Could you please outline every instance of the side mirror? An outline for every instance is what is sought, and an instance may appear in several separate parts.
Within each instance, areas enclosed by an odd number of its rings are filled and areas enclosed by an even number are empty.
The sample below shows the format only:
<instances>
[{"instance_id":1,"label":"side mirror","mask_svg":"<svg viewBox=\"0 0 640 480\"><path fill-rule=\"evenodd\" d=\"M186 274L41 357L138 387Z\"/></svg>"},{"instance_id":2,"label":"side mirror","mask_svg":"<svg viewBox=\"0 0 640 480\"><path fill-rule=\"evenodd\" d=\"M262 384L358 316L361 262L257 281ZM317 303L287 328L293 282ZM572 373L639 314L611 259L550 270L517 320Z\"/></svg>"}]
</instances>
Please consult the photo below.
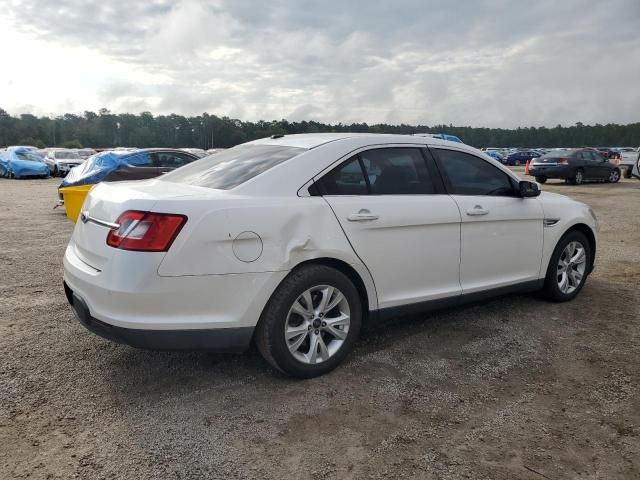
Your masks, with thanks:
<instances>
[{"instance_id":1,"label":"side mirror","mask_svg":"<svg viewBox=\"0 0 640 480\"><path fill-rule=\"evenodd\" d=\"M541 192L540 189L536 183L527 181L520 181L518 186L519 196L523 198L535 197L539 196Z\"/></svg>"}]
</instances>

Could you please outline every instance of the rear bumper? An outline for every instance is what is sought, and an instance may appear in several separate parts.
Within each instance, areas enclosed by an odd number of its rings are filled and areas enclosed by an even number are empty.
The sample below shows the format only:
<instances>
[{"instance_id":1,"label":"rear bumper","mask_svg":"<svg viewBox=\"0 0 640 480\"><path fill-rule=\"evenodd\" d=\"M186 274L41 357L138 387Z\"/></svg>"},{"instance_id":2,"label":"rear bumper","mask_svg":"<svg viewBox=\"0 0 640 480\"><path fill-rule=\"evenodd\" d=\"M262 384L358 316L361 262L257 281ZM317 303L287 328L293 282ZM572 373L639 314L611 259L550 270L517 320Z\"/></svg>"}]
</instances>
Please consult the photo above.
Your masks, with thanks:
<instances>
[{"instance_id":1,"label":"rear bumper","mask_svg":"<svg viewBox=\"0 0 640 480\"><path fill-rule=\"evenodd\" d=\"M84 300L72 290L65 281L64 288L68 302L80 323L91 332L113 342L129 345L138 348L156 350L212 350L224 352L241 352L247 350L250 344L253 333L255 327L244 327L213 329L165 330L148 330L119 327L99 320L91 316L89 308Z\"/></svg>"},{"instance_id":2,"label":"rear bumper","mask_svg":"<svg viewBox=\"0 0 640 480\"><path fill-rule=\"evenodd\" d=\"M537 176L549 178L561 179L572 178L575 174L575 168L570 166L552 166L546 167L539 164L531 164L529 167L529 175L533 176Z\"/></svg>"}]
</instances>

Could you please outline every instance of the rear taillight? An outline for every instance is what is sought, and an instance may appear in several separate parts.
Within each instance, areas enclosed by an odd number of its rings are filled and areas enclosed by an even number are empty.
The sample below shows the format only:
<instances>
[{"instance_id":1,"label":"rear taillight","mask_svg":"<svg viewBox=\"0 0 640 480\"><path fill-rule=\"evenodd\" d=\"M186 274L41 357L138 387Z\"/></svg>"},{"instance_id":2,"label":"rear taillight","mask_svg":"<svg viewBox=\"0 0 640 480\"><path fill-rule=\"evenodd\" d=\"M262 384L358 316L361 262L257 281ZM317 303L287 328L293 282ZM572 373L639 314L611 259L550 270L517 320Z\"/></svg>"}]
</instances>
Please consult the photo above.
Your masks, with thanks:
<instances>
[{"instance_id":1,"label":"rear taillight","mask_svg":"<svg viewBox=\"0 0 640 480\"><path fill-rule=\"evenodd\" d=\"M112 247L125 250L156 252L163 252L168 250L187 220L186 216L182 215L136 211L126 211L115 222L121 226L117 229L110 231L107 237L107 244Z\"/></svg>"},{"instance_id":2,"label":"rear taillight","mask_svg":"<svg viewBox=\"0 0 640 480\"><path fill-rule=\"evenodd\" d=\"M557 163L560 164L566 165L569 164L569 159L567 158L559 158Z\"/></svg>"}]
</instances>

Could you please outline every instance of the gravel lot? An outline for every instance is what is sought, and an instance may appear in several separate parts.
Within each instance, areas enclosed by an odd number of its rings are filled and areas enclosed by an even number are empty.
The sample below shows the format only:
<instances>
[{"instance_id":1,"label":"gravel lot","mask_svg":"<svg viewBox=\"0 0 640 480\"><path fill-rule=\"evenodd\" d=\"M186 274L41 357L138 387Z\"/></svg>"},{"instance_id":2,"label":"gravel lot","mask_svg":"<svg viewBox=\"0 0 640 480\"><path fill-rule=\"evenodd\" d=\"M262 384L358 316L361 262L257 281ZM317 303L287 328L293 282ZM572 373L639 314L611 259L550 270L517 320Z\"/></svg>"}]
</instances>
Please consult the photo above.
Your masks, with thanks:
<instances>
[{"instance_id":1,"label":"gravel lot","mask_svg":"<svg viewBox=\"0 0 640 480\"><path fill-rule=\"evenodd\" d=\"M52 210L59 180L0 181L0 478L20 478L388 478L597 479L640 479L640 180L578 186L549 182L543 189L567 194L592 205L602 224L596 270L577 299L567 304L551 304L533 295L513 296L434 314L404 318L370 327L345 365L323 378L296 382L274 372L254 353L238 356L191 353L146 352L110 343L86 331L68 310L62 287L62 254L73 227L60 209Z\"/></svg>"}]
</instances>

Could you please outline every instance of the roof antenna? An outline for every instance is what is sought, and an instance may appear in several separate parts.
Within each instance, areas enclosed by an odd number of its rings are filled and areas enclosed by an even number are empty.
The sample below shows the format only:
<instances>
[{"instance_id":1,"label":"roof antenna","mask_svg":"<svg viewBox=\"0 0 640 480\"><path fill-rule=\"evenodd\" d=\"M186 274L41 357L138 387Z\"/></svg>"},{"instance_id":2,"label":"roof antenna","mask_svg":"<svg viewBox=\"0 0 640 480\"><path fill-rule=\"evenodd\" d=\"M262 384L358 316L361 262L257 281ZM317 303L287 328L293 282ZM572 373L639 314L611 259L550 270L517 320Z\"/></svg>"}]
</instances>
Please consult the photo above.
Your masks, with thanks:
<instances>
[{"instance_id":1,"label":"roof antenna","mask_svg":"<svg viewBox=\"0 0 640 480\"><path fill-rule=\"evenodd\" d=\"M271 139L275 139L282 138L284 137L284 134L275 134L270 137Z\"/></svg>"}]
</instances>

